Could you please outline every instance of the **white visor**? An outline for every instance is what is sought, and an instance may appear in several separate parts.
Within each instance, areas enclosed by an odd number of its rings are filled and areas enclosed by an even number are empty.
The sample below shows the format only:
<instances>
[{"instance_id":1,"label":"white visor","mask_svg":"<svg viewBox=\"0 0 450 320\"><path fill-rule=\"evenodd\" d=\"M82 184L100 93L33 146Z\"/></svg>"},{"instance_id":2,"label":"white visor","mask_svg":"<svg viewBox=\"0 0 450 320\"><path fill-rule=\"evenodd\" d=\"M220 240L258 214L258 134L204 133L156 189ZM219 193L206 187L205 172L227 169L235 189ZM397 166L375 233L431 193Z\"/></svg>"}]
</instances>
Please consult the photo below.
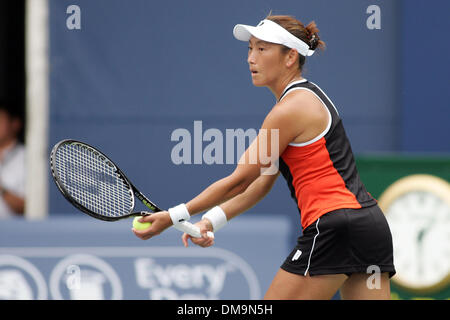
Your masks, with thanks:
<instances>
[{"instance_id":1,"label":"white visor","mask_svg":"<svg viewBox=\"0 0 450 320\"><path fill-rule=\"evenodd\" d=\"M259 23L256 27L247 25L237 24L232 31L235 38L241 41L249 41L252 36L264 41L283 45L296 50L303 56L311 56L314 52L314 50L310 50L310 46L295 36L278 24L270 20L265 19Z\"/></svg>"}]
</instances>

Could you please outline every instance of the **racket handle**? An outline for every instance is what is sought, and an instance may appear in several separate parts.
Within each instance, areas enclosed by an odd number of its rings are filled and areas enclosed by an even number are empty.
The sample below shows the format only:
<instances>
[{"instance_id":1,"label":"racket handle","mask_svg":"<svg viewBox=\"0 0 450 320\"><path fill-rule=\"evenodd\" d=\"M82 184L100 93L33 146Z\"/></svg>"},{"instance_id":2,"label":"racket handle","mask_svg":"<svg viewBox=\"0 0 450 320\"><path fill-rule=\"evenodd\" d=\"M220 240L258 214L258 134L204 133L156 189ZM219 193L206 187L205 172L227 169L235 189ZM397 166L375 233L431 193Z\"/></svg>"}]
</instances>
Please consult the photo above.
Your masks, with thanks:
<instances>
[{"instance_id":1,"label":"racket handle","mask_svg":"<svg viewBox=\"0 0 450 320\"><path fill-rule=\"evenodd\" d=\"M201 236L200 229L196 226L189 222L185 221L184 221L174 225L173 226L173 227L194 237L200 238ZM214 233L212 232L207 232L207 235L210 237L214 238Z\"/></svg>"}]
</instances>

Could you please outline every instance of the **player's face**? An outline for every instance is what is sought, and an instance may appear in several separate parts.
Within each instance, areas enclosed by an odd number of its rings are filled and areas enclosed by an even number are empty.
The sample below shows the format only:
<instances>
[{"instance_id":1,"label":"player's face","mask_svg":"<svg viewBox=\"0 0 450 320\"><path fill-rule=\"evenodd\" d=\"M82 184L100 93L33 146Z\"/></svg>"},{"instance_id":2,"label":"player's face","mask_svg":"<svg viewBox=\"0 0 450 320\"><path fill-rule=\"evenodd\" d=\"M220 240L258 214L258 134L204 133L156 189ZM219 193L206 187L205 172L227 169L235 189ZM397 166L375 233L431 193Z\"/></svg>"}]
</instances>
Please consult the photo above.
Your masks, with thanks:
<instances>
[{"instance_id":1,"label":"player's face","mask_svg":"<svg viewBox=\"0 0 450 320\"><path fill-rule=\"evenodd\" d=\"M249 42L248 58L247 60L251 74L253 84L256 86L269 86L269 87L275 83L279 77L283 69L284 56L282 54L280 45L267 42L258 39L252 36Z\"/></svg>"}]
</instances>

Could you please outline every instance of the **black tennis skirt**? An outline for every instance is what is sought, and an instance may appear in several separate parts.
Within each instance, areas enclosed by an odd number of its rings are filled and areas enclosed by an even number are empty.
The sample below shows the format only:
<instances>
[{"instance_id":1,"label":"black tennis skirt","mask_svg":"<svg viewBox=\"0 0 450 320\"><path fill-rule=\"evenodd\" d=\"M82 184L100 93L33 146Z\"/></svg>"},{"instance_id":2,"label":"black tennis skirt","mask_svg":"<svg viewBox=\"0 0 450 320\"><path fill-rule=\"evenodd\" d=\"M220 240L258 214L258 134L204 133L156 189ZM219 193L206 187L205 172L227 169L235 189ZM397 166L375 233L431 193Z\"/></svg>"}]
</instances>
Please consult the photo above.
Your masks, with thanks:
<instances>
[{"instance_id":1,"label":"black tennis skirt","mask_svg":"<svg viewBox=\"0 0 450 320\"><path fill-rule=\"evenodd\" d=\"M298 239L298 243L280 267L287 272L304 275L345 274L349 276L353 273L372 273L376 271L383 273L388 272L391 278L395 273L395 268L393 262L393 249L391 233L386 219L379 206L374 206L358 209L340 209L324 214L304 230L302 235Z\"/></svg>"}]
</instances>

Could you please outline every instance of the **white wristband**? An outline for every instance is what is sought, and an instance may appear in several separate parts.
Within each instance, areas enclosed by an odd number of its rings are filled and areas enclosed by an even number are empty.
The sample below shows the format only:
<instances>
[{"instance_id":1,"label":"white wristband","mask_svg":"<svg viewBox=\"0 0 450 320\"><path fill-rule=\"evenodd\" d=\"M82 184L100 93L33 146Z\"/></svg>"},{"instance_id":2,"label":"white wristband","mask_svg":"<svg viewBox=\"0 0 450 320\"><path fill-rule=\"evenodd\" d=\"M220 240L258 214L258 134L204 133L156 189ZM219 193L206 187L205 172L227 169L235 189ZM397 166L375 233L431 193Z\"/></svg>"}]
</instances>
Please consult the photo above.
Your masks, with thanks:
<instances>
[{"instance_id":1,"label":"white wristband","mask_svg":"<svg viewBox=\"0 0 450 320\"><path fill-rule=\"evenodd\" d=\"M188 221L190 219L190 215L185 204L183 203L179 205L172 208L168 209L170 216L174 225L178 224L184 221Z\"/></svg>"},{"instance_id":2,"label":"white wristband","mask_svg":"<svg viewBox=\"0 0 450 320\"><path fill-rule=\"evenodd\" d=\"M219 207L221 206L216 206L210 210L202 216L202 219L208 219L211 223L213 227L213 232L216 232L227 224L227 218L225 212Z\"/></svg>"}]
</instances>

